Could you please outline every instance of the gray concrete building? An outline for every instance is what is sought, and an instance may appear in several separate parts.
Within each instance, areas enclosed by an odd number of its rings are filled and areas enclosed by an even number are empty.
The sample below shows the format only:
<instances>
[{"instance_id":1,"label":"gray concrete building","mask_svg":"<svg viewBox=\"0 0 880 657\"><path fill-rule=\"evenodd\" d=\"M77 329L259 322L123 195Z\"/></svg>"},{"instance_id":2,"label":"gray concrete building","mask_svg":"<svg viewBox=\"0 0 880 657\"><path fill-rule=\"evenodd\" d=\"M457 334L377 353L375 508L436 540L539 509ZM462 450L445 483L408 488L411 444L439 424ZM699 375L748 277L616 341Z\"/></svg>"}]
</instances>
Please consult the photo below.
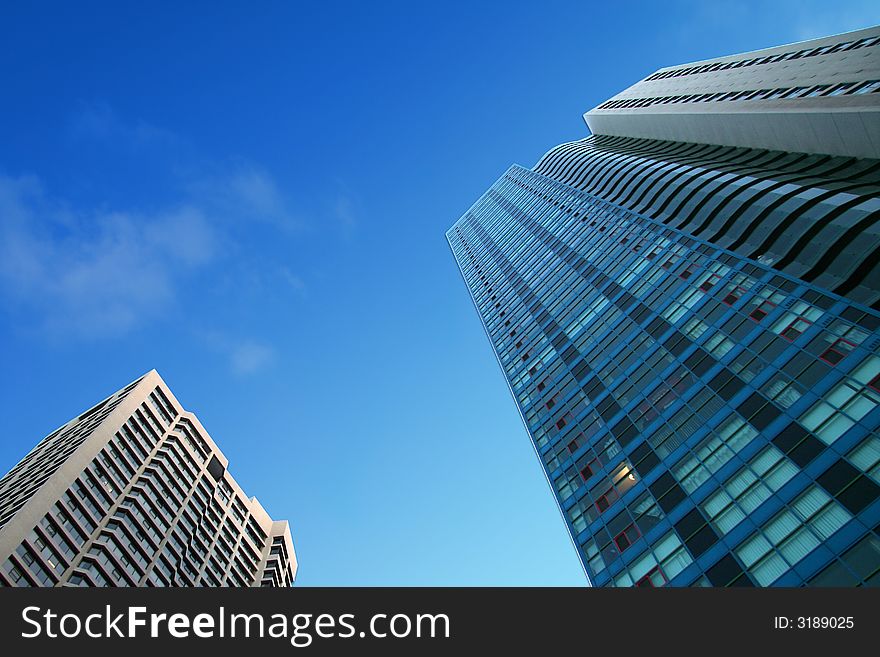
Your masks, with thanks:
<instances>
[{"instance_id":1,"label":"gray concrete building","mask_svg":"<svg viewBox=\"0 0 880 657\"><path fill-rule=\"evenodd\" d=\"M0 586L292 586L298 565L287 521L274 521L255 497L248 497L229 472L227 459L195 416L183 409L155 369L51 433L0 480Z\"/></svg>"},{"instance_id":2,"label":"gray concrete building","mask_svg":"<svg viewBox=\"0 0 880 657\"><path fill-rule=\"evenodd\" d=\"M880 159L880 94L874 93L880 85L880 26L840 35L660 69L583 115L593 135L621 136L715 145Z\"/></svg>"}]
</instances>

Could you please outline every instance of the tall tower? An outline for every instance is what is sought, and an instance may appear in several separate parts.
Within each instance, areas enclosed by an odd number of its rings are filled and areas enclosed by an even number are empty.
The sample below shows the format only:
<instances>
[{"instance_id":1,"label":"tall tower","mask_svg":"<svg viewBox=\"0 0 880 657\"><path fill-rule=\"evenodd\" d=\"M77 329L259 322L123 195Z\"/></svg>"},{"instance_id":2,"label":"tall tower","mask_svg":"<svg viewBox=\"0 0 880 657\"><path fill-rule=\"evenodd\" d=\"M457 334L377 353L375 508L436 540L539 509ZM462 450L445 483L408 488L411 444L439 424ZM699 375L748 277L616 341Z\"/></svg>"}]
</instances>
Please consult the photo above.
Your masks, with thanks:
<instances>
[{"instance_id":1,"label":"tall tower","mask_svg":"<svg viewBox=\"0 0 880 657\"><path fill-rule=\"evenodd\" d=\"M719 586L878 585L880 577L880 224L880 27L857 32L661 70L584 115L593 135L552 149L531 170L513 165L446 234L591 584L598 586Z\"/></svg>"},{"instance_id":2,"label":"tall tower","mask_svg":"<svg viewBox=\"0 0 880 657\"><path fill-rule=\"evenodd\" d=\"M194 415L183 410L155 369L48 435L0 481L0 586L292 586L298 566L287 521L273 521L254 496L249 498L227 471L228 461Z\"/></svg>"}]
</instances>

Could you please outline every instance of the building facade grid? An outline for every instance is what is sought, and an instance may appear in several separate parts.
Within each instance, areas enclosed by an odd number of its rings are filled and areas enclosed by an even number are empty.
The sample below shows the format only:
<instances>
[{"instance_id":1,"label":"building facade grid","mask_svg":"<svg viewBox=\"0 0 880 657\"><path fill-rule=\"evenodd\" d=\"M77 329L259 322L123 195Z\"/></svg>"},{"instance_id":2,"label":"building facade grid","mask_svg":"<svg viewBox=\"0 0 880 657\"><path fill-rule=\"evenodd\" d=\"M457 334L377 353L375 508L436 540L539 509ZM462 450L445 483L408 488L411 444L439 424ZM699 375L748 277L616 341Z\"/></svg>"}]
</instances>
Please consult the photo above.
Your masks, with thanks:
<instances>
[{"instance_id":1,"label":"building facade grid","mask_svg":"<svg viewBox=\"0 0 880 657\"><path fill-rule=\"evenodd\" d=\"M880 319L874 311L607 201L521 167L512 167L447 234L590 580L595 585L788 585L829 576L857 583L875 583L880 562L876 528L880 518L878 477L880 380ZM870 555L868 570L846 551Z\"/></svg>"}]
</instances>

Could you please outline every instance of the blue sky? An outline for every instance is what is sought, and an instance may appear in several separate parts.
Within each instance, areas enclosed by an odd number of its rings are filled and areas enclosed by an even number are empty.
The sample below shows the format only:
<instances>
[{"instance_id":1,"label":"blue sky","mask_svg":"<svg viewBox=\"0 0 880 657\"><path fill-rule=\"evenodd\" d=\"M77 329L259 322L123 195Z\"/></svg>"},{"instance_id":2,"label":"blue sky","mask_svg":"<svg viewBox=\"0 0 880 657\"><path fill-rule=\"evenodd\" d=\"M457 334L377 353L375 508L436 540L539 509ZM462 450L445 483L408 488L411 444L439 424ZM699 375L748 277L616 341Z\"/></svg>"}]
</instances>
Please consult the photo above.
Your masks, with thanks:
<instances>
[{"instance_id":1,"label":"blue sky","mask_svg":"<svg viewBox=\"0 0 880 657\"><path fill-rule=\"evenodd\" d=\"M0 25L0 291L0 358L4 374L0 399L0 470L7 471L45 434L151 368L156 368L185 406L196 413L229 458L232 475L277 518L289 518L301 564L300 585L581 585L585 581L546 482L444 239L444 232L512 162L530 166L550 147L586 135L581 113L660 67L850 30L880 22L880 5L873 2L508 2L242 3L5 3Z\"/></svg>"}]
</instances>

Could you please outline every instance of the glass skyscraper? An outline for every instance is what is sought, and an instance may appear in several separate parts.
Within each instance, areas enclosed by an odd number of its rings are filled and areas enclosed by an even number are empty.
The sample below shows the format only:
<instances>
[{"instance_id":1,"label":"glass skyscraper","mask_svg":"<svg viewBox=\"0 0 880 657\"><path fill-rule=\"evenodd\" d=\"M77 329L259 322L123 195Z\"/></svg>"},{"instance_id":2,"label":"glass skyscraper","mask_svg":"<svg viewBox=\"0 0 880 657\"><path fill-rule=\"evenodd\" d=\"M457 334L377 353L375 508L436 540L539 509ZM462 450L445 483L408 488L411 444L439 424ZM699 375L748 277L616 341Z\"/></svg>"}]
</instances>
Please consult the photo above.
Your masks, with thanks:
<instances>
[{"instance_id":1,"label":"glass skyscraper","mask_svg":"<svg viewBox=\"0 0 880 657\"><path fill-rule=\"evenodd\" d=\"M514 397L592 586L855 586L880 584L880 212L880 28L660 70L587 114L591 137L551 149L532 170L513 165L446 234Z\"/></svg>"}]
</instances>

